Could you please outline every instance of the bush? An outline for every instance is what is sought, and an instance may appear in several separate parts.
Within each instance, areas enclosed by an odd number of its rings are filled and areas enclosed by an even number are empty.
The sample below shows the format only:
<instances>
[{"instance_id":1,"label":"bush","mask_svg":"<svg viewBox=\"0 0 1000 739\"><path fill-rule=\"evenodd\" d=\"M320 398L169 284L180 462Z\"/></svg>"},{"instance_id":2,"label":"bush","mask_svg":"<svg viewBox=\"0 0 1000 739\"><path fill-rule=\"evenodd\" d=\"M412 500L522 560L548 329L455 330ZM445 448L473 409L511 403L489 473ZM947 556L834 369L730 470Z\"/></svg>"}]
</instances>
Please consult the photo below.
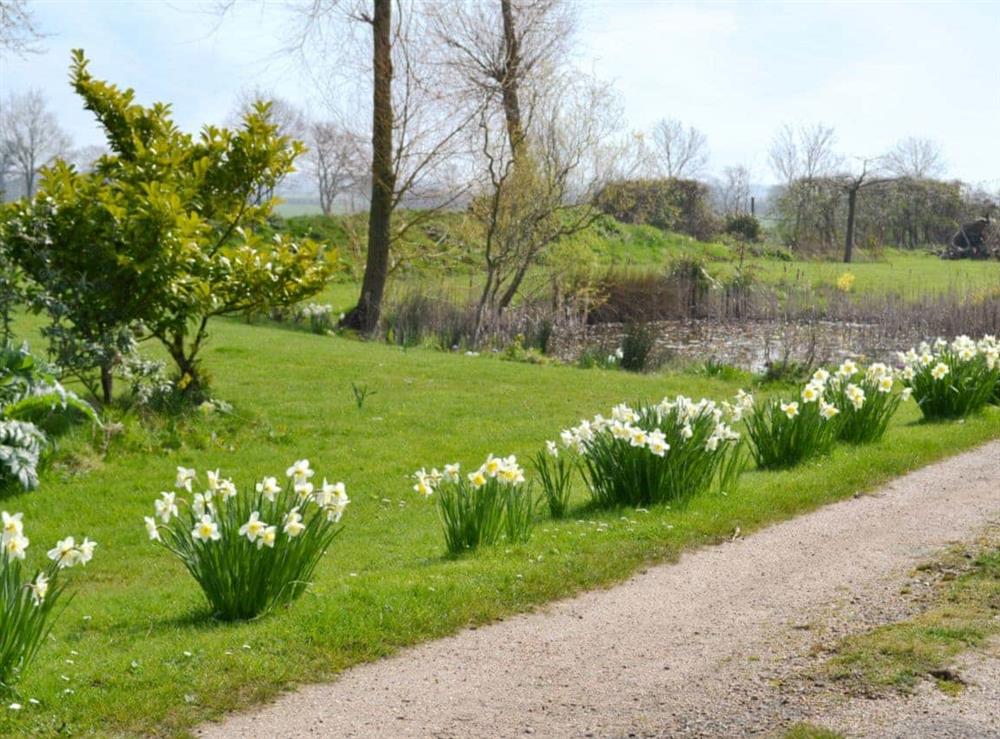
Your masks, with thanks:
<instances>
[{"instance_id":1,"label":"bush","mask_svg":"<svg viewBox=\"0 0 1000 739\"><path fill-rule=\"evenodd\" d=\"M489 455L483 465L475 471L463 477L458 463L445 465L443 473L433 468L429 473L422 469L414 473L414 491L426 498L437 493L438 510L444 532L446 547L449 553L454 555L496 544L504 534L510 542L525 541L530 537L534 511L530 490L524 483L524 475L514 456L499 458Z\"/></svg>"},{"instance_id":2,"label":"bush","mask_svg":"<svg viewBox=\"0 0 1000 739\"><path fill-rule=\"evenodd\" d=\"M951 343L939 338L932 346L925 343L898 356L904 366L901 376L918 404L925 418L929 420L962 418L984 407L996 393L1000 377L1000 345L993 336L987 336L977 343L966 336L960 336Z\"/></svg>"},{"instance_id":3,"label":"bush","mask_svg":"<svg viewBox=\"0 0 1000 739\"><path fill-rule=\"evenodd\" d=\"M702 183L692 180L671 178L657 179L626 180L609 183L596 196L595 205L599 210L625 223L651 225L660 229L680 232L701 240L709 240L717 231L717 224L712 213L709 188Z\"/></svg>"},{"instance_id":4,"label":"bush","mask_svg":"<svg viewBox=\"0 0 1000 739\"><path fill-rule=\"evenodd\" d=\"M611 420L598 416L562 433L563 444L581 454L581 466L595 503L601 507L626 506L645 506L666 503L683 504L693 496L706 491L726 467L727 459L737 450L739 437L725 422L738 420L745 406L747 395L734 407L727 404L719 406L707 399L696 402L682 395L673 400L665 399L657 405L647 405L635 410L623 404L613 408Z\"/></svg>"},{"instance_id":5,"label":"bush","mask_svg":"<svg viewBox=\"0 0 1000 739\"><path fill-rule=\"evenodd\" d=\"M641 372L648 368L652 351L655 344L655 333L647 323L633 323L628 326L622 342L620 362L622 369L634 372Z\"/></svg>"},{"instance_id":6,"label":"bush","mask_svg":"<svg viewBox=\"0 0 1000 739\"><path fill-rule=\"evenodd\" d=\"M231 480L221 479L217 471L207 473L207 490L194 494L190 504L165 491L155 503L155 516L145 518L149 539L163 546L180 559L202 589L216 616L223 620L250 619L265 613L278 605L291 603L304 592L317 564L340 530L336 525L349 501L343 483L329 484L325 479L318 489L310 480L314 474L307 460L299 460L287 469L287 484L281 485L275 477L265 477L251 488L239 492ZM175 486L190 493L198 473L179 466Z\"/></svg>"},{"instance_id":7,"label":"bush","mask_svg":"<svg viewBox=\"0 0 1000 739\"><path fill-rule=\"evenodd\" d=\"M825 400L838 409L837 428L837 439L855 444L875 442L883 437L892 418L903 399L909 396L908 392L894 393L896 383L892 370L882 363L871 364L864 372L852 361L842 363L832 379L825 370L818 370L813 379L826 383Z\"/></svg>"},{"instance_id":8,"label":"bush","mask_svg":"<svg viewBox=\"0 0 1000 739\"><path fill-rule=\"evenodd\" d=\"M37 488L39 466L52 445L48 434L55 434L74 421L83 417L99 424L98 416L91 406L63 387L45 366L38 362L30 353L26 344L17 349L9 345L0 350L0 484L15 481L26 491Z\"/></svg>"},{"instance_id":9,"label":"bush","mask_svg":"<svg viewBox=\"0 0 1000 739\"><path fill-rule=\"evenodd\" d=\"M838 408L822 399L826 390L824 381L814 379L802 390L801 401L786 402L778 399L771 399L753 407L746 418L746 430L749 438L751 455L759 469L780 469L792 467L811 457L828 452L837 438L838 423L834 420L839 413Z\"/></svg>"},{"instance_id":10,"label":"bush","mask_svg":"<svg viewBox=\"0 0 1000 739\"><path fill-rule=\"evenodd\" d=\"M333 307L328 304L309 303L300 307L296 317L298 320L308 322L310 330L316 334L324 335L329 333L334 329L333 311Z\"/></svg>"},{"instance_id":11,"label":"bush","mask_svg":"<svg viewBox=\"0 0 1000 739\"><path fill-rule=\"evenodd\" d=\"M48 553L49 564L30 578L25 563L29 540L24 536L22 514L2 511L2 539L0 601L0 687L10 692L47 638L53 624L53 614L64 590L63 571L78 564L85 565L92 557L96 544L87 539L77 545L73 537L68 537L58 542Z\"/></svg>"},{"instance_id":12,"label":"bush","mask_svg":"<svg viewBox=\"0 0 1000 739\"><path fill-rule=\"evenodd\" d=\"M723 232L749 242L755 242L761 237L762 229L760 222L754 215L748 214L730 214L726 219Z\"/></svg>"},{"instance_id":13,"label":"bush","mask_svg":"<svg viewBox=\"0 0 1000 739\"><path fill-rule=\"evenodd\" d=\"M571 485L573 470L575 466L574 460L565 454L561 455L558 447L555 442L549 440L546 444L546 450L538 452L532 461L537 476L541 483L543 493L550 515L554 519L560 519L564 517L568 509L572 490Z\"/></svg>"}]
</instances>

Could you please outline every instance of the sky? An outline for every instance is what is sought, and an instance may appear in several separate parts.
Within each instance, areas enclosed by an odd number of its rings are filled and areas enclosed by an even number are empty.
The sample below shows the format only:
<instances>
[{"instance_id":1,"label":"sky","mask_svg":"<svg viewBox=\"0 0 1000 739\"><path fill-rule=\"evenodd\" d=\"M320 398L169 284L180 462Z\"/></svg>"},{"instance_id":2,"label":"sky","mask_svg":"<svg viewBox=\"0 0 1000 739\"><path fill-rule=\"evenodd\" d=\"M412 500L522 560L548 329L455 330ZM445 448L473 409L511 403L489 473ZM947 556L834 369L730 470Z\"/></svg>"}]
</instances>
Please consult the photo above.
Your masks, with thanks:
<instances>
[{"instance_id":1,"label":"sky","mask_svg":"<svg viewBox=\"0 0 1000 739\"><path fill-rule=\"evenodd\" d=\"M571 63L615 84L621 96L625 126L648 130L658 118L676 118L705 132L711 152L709 173L737 164L748 166L756 183L774 182L765 152L779 126L822 123L836 128L838 152L847 157L874 157L905 136L937 140L945 154L947 176L1000 188L1000 1L923 3L883 2L718 2L678 3L661 0L579 0L579 26ZM241 89L268 88L307 108L320 109L315 81L292 54L281 54L291 20L281 0L250 0L220 22L201 0L33 0L31 6L46 37L43 54L0 60L0 90L5 94L40 87L77 145L99 144L102 137L66 83L70 48L85 48L95 75L135 89L139 102L171 101L178 124L189 130L226 120Z\"/></svg>"}]
</instances>

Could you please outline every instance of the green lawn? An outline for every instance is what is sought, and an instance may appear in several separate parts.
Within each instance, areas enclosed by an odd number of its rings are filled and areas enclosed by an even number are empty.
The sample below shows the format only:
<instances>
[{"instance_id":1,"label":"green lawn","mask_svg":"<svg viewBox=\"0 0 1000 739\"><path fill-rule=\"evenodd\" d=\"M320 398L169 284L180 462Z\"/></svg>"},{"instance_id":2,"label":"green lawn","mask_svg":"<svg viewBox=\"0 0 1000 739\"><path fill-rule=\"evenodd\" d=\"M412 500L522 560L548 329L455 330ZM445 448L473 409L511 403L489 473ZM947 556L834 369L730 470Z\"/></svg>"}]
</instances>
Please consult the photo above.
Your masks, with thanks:
<instances>
[{"instance_id":1,"label":"green lawn","mask_svg":"<svg viewBox=\"0 0 1000 739\"><path fill-rule=\"evenodd\" d=\"M34 558L66 532L98 540L96 559L85 569L72 571L75 595L20 689L23 710L0 715L0 734L180 734L198 722L263 699L296 683L326 679L347 666L568 594L624 578L645 562L669 559L684 548L721 539L853 494L929 461L1000 435L1000 412L992 408L986 415L946 427L920 424L912 403L902 411L883 442L868 449L838 448L832 456L787 473L748 473L738 493L697 498L685 512L668 510L595 512L585 509L581 490L576 511L564 522L541 521L531 543L447 560L433 506L413 495L407 475L417 467L457 460L473 466L489 452L527 456L564 426L619 402L679 393L725 397L737 386L693 375L634 376L626 373L521 364L315 336L304 332L222 321L214 325L205 360L219 396L236 404L238 418L199 420L189 424L162 421L150 432L129 423L105 461L68 438L62 464L46 472L39 492L7 494L2 508L24 512ZM292 460L307 456L319 475L346 481L351 499L342 533L319 568L313 590L291 608L251 623L219 624L208 618L199 591L177 561L147 542L141 517L151 514L153 498L172 485L176 465L221 469L242 485L265 473L280 474ZM351 391L351 382L366 382L375 392L359 411Z\"/></svg>"}]
</instances>

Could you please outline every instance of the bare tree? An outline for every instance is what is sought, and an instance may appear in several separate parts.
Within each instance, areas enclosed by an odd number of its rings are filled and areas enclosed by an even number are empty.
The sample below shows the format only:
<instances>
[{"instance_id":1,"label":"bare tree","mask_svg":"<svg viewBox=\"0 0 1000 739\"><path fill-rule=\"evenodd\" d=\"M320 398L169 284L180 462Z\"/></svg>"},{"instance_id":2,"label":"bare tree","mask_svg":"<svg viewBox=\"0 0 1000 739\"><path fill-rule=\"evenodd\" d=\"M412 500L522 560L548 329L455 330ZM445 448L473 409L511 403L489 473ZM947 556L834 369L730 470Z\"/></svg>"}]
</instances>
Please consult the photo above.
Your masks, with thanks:
<instances>
[{"instance_id":1,"label":"bare tree","mask_svg":"<svg viewBox=\"0 0 1000 739\"><path fill-rule=\"evenodd\" d=\"M301 108L287 99L266 88L261 87L245 88L238 93L234 107L227 119L227 125L238 126L247 114L253 111L254 106L257 102L264 101L270 103L270 120L276 126L279 135L302 141L306 139L308 131L308 124L305 114Z\"/></svg>"},{"instance_id":2,"label":"bare tree","mask_svg":"<svg viewBox=\"0 0 1000 739\"><path fill-rule=\"evenodd\" d=\"M718 207L723 214L744 214L750 212L751 187L749 170L745 165L727 166L723 171L723 180L720 185L718 193Z\"/></svg>"},{"instance_id":3,"label":"bare tree","mask_svg":"<svg viewBox=\"0 0 1000 739\"><path fill-rule=\"evenodd\" d=\"M685 127L681 121L674 119L663 119L654 125L652 136L655 154L662 174L671 178L695 178L703 172L708 160L708 153L707 139L703 133L692 126Z\"/></svg>"},{"instance_id":4,"label":"bare tree","mask_svg":"<svg viewBox=\"0 0 1000 739\"><path fill-rule=\"evenodd\" d=\"M935 141L923 138L908 137L899 141L884 157L885 168L897 176L918 179L930 178L939 176L943 173L945 165L943 154L940 145Z\"/></svg>"},{"instance_id":5,"label":"bare tree","mask_svg":"<svg viewBox=\"0 0 1000 739\"><path fill-rule=\"evenodd\" d=\"M306 155L307 165L313 176L317 186L321 209L326 216L333 212L337 199L346 193L356 189L364 178L365 161L367 156L362 143L354 134L336 122L330 121L318 121L310 124L307 139L309 150Z\"/></svg>"},{"instance_id":6,"label":"bare tree","mask_svg":"<svg viewBox=\"0 0 1000 739\"><path fill-rule=\"evenodd\" d=\"M26 0L0 0L0 58L9 53L22 57L31 53L37 53L41 50L37 44L45 36L40 30Z\"/></svg>"},{"instance_id":7,"label":"bare tree","mask_svg":"<svg viewBox=\"0 0 1000 739\"><path fill-rule=\"evenodd\" d=\"M65 155L71 147L71 139L59 125L53 113L48 110L45 97L40 90L32 90L22 94L12 94L4 102L0 115L0 135L10 171L21 180L24 195L31 197L34 193L38 171L56 158Z\"/></svg>"},{"instance_id":8,"label":"bare tree","mask_svg":"<svg viewBox=\"0 0 1000 739\"><path fill-rule=\"evenodd\" d=\"M791 221L790 240L791 245L799 245L802 222L816 197L825 200L827 192L820 181L832 175L839 167L840 158L834 151L835 137L834 129L820 124L795 128L789 125L783 126L773 139L768 154L771 167L780 180L783 192L781 200L790 203L792 212L788 215Z\"/></svg>"}]
</instances>

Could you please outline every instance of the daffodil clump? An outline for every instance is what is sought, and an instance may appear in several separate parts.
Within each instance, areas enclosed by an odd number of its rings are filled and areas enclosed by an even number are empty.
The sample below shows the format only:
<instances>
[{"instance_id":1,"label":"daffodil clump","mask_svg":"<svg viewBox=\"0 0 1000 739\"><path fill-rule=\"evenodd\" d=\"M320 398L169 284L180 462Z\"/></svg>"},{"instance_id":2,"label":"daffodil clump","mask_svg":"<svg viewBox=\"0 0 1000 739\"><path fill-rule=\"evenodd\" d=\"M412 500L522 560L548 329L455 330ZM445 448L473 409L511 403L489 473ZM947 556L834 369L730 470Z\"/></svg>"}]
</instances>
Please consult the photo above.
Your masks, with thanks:
<instances>
[{"instance_id":1,"label":"daffodil clump","mask_svg":"<svg viewBox=\"0 0 1000 739\"><path fill-rule=\"evenodd\" d=\"M725 488L739 476L740 437L729 424L737 422L752 405L752 397L741 391L734 405L727 402L719 404L707 399L696 401L684 396L666 398L658 404L633 408L624 404L613 407L610 419L599 415L561 433L561 441L564 447L579 455L581 469L594 501L601 506L645 506L662 503L684 503L691 497L709 489L715 479Z\"/></svg>"},{"instance_id":2,"label":"daffodil clump","mask_svg":"<svg viewBox=\"0 0 1000 739\"><path fill-rule=\"evenodd\" d=\"M2 511L2 554L0 560L2 571L0 587L0 626L0 689L8 691L16 684L46 638L53 625L52 615L64 588L62 571L78 565L86 565L93 557L96 543L86 538L78 544L72 535L59 541L47 553L48 563L32 576L28 573L26 562L29 540L25 534L22 513L12 514Z\"/></svg>"},{"instance_id":3,"label":"daffodil clump","mask_svg":"<svg viewBox=\"0 0 1000 739\"><path fill-rule=\"evenodd\" d=\"M513 455L504 458L496 457L491 454L479 468L464 475L458 463L444 465L443 471L421 469L414 473L414 491L425 498L436 497L448 553L457 554L495 544L504 536L511 543L525 541L530 538L535 508L530 486L525 484L524 472Z\"/></svg>"},{"instance_id":4,"label":"daffodil clump","mask_svg":"<svg viewBox=\"0 0 1000 739\"><path fill-rule=\"evenodd\" d=\"M900 376L912 393L925 418L931 420L961 418L981 409L995 397L1000 380L1000 344L994 336L985 336L977 342L967 336L960 336L950 343L940 337L932 344L925 343L898 356L902 369Z\"/></svg>"},{"instance_id":5,"label":"daffodil clump","mask_svg":"<svg viewBox=\"0 0 1000 739\"><path fill-rule=\"evenodd\" d=\"M867 443L880 440L884 435L893 416L902 402L910 398L911 392L909 388L902 388L900 392L895 392L901 386L895 372L883 363L874 363L865 368L859 367L853 360L845 360L832 376L825 370L819 369L812 379L825 383L824 401L837 410L837 439L851 443Z\"/></svg>"},{"instance_id":6,"label":"daffodil clump","mask_svg":"<svg viewBox=\"0 0 1000 739\"><path fill-rule=\"evenodd\" d=\"M343 483L316 482L308 460L298 460L287 469L284 484L275 477L265 477L250 488L239 490L232 480L222 478L218 470L206 472L204 492L194 492L190 501L178 497L176 491L163 492L154 504L154 515L145 518L148 537L178 556L201 587L216 616L224 620L249 619L296 599L306 588L319 561L341 528L337 526L349 501ZM175 487L183 493L192 493L199 476L195 470L178 466Z\"/></svg>"},{"instance_id":7,"label":"daffodil clump","mask_svg":"<svg viewBox=\"0 0 1000 739\"><path fill-rule=\"evenodd\" d=\"M829 374L823 369L815 373L796 400L789 401L773 398L753 407L746 417L746 429L752 457L759 469L778 469L792 467L807 459L829 451L838 437L840 410L836 404L827 401Z\"/></svg>"},{"instance_id":8,"label":"daffodil clump","mask_svg":"<svg viewBox=\"0 0 1000 739\"><path fill-rule=\"evenodd\" d=\"M573 473L577 466L578 457L572 448L561 451L557 443L551 440L546 442L546 448L536 454L532 461L536 475L541 484L545 502L552 519L562 519L567 513L572 492L572 481Z\"/></svg>"}]
</instances>

